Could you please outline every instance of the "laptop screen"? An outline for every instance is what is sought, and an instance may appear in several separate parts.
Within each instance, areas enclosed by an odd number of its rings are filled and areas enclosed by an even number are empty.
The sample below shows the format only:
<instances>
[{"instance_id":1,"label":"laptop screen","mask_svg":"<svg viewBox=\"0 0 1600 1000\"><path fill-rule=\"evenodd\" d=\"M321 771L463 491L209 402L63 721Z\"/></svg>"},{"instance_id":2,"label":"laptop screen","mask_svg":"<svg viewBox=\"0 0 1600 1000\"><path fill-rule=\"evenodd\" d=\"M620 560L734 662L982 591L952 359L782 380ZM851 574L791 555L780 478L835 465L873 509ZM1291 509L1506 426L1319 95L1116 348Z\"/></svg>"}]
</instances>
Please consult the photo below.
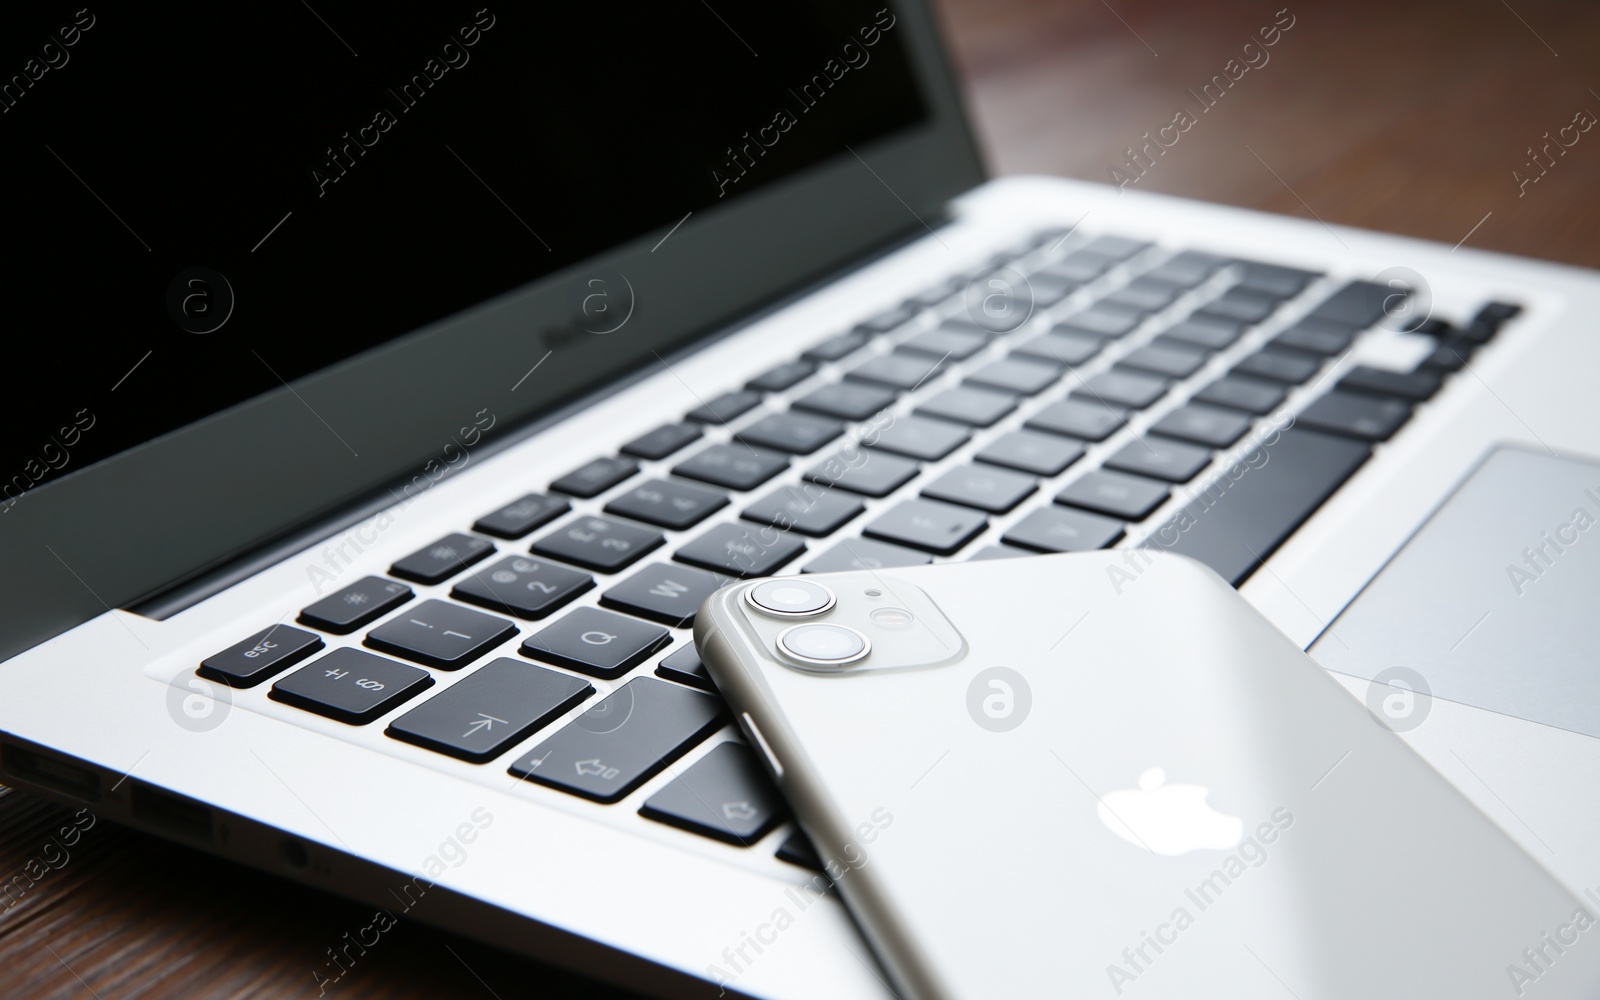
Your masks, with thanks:
<instances>
[{"instance_id":1,"label":"laptop screen","mask_svg":"<svg viewBox=\"0 0 1600 1000\"><path fill-rule=\"evenodd\" d=\"M875 4L832 2L731 5L724 16L704 5L635 4L624 11L581 5L345 9L261 6L218 26L200 9L171 6L133 18L88 10L64 14L14 38L40 42L9 60L25 77L0 89L5 125L13 127L9 190L32 194L0 201L0 227L28 237L29 250L8 265L10 325L24 331L69 327L101 342L101 350L51 352L0 400L0 422L25 433L5 437L0 468L27 476L30 459L77 469L507 292L628 240L759 189L843 150L920 121L926 114L890 11Z\"/></svg>"},{"instance_id":2,"label":"laptop screen","mask_svg":"<svg viewBox=\"0 0 1600 1000\"><path fill-rule=\"evenodd\" d=\"M845 0L511 6L329 2L296 5L167 3L146 12L35 4L0 16L0 172L7 180L0 225L23 242L5 268L7 324L32 357L0 398L0 556L12 567L42 567L59 587L13 571L0 587L0 599L47 605L43 620L61 626L196 577L403 479L484 412L504 429L526 424L910 230L981 176L925 10L915 5Z\"/></svg>"}]
</instances>

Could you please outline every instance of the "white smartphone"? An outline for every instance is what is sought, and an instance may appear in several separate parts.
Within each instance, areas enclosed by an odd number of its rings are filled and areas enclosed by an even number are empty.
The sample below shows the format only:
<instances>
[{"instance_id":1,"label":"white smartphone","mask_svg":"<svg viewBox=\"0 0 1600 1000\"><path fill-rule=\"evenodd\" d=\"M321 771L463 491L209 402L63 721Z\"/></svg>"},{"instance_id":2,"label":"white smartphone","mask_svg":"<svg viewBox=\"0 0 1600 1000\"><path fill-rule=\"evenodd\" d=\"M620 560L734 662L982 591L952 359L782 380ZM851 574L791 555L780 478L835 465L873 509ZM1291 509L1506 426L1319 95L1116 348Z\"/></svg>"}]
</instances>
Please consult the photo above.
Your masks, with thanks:
<instances>
[{"instance_id":1,"label":"white smartphone","mask_svg":"<svg viewBox=\"0 0 1600 1000\"><path fill-rule=\"evenodd\" d=\"M780 578L732 585L711 596L696 620L696 639L710 673L797 816L898 995L916 1000L1005 997L1270 998L1277 1000L1600 997L1600 935L1594 915L1207 567L1181 557L1133 550Z\"/></svg>"}]
</instances>

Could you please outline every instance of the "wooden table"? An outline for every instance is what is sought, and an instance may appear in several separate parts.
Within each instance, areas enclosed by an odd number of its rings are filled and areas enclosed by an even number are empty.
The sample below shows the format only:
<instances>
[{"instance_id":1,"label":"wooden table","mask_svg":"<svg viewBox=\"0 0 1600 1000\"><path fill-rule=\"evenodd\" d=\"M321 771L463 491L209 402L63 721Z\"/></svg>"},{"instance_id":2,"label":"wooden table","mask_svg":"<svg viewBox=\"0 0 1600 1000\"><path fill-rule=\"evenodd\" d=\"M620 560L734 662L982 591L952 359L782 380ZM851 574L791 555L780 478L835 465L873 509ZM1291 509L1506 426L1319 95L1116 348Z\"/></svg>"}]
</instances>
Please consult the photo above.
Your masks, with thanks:
<instances>
[{"instance_id":1,"label":"wooden table","mask_svg":"<svg viewBox=\"0 0 1600 1000\"><path fill-rule=\"evenodd\" d=\"M1546 130L1553 136L1580 111L1600 112L1600 9L1548 0L1459 0L1406 6L1360 2L1292 4L1281 20L1293 22L1266 54L1131 186L1448 242L1600 267L1600 132L1586 133L1541 170L1526 165ZM98 823L70 851L71 857L0 914L0 989L7 997L267 997L317 995L313 971L326 975L325 951L371 920L371 910L105 823ZM1268 3L941 0L944 17L992 173L1053 173L1105 182L1143 132L1166 125L1280 10ZM326 994L367 997L616 997L619 993L414 923L400 923ZM0 872L7 880L37 855L73 813L12 792L0 792Z\"/></svg>"}]
</instances>

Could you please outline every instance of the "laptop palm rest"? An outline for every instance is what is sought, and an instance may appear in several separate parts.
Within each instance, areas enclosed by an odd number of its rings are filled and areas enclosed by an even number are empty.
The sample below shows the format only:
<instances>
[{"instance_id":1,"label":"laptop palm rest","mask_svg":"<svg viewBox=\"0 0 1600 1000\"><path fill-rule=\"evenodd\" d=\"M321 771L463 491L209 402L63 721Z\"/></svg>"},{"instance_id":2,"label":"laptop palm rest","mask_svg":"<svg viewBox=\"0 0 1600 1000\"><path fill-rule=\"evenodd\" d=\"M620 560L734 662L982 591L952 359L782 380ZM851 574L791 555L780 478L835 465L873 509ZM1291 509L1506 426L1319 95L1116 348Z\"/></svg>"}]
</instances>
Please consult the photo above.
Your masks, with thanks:
<instances>
[{"instance_id":1,"label":"laptop palm rest","mask_svg":"<svg viewBox=\"0 0 1600 1000\"><path fill-rule=\"evenodd\" d=\"M1411 685L1419 695L1431 696L1600 738L1600 536L1600 463L1502 446L1492 451L1309 650L1325 669L1396 686Z\"/></svg>"}]
</instances>

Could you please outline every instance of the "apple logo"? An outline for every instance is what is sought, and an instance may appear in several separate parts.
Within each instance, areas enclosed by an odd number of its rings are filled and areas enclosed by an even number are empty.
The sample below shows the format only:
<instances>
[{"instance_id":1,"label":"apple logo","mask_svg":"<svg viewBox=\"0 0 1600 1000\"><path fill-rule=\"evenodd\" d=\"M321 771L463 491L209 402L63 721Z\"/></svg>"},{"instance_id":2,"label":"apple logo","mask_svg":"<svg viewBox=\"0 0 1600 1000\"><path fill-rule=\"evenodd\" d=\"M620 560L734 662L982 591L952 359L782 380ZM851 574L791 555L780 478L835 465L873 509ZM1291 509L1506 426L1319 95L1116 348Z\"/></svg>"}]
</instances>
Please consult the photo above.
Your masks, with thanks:
<instances>
[{"instance_id":1,"label":"apple logo","mask_svg":"<svg viewBox=\"0 0 1600 1000\"><path fill-rule=\"evenodd\" d=\"M1097 807L1097 814L1105 825L1125 840L1159 855L1173 856L1200 849L1228 850L1239 843L1243 833L1242 819L1216 811L1205 801L1210 789L1192 784L1165 784L1165 773L1160 767L1152 767L1139 774L1138 789L1118 789L1103 795Z\"/></svg>"}]
</instances>

